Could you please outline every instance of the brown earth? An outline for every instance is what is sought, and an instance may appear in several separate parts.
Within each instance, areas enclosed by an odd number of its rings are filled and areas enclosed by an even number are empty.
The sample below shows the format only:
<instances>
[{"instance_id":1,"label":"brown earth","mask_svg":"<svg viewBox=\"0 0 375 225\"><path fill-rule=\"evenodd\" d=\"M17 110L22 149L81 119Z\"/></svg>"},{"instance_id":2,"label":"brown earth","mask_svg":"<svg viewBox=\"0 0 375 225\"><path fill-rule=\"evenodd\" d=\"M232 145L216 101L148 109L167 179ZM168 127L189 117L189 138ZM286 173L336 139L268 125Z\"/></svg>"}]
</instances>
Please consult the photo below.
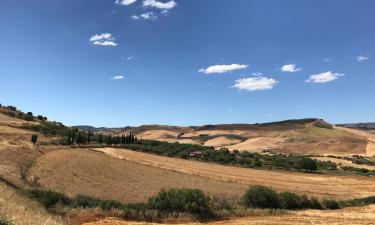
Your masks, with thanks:
<instances>
[{"instance_id":1,"label":"brown earth","mask_svg":"<svg viewBox=\"0 0 375 225\"><path fill-rule=\"evenodd\" d=\"M241 184L246 186L255 184L269 186L281 191L288 191L325 198L351 199L351 198L375 195L375 179L361 176L334 176L318 174L293 172L260 170L221 165L213 163L206 163L188 160L165 157L144 153L121 149L109 148L99 148L95 151L100 151L117 158L136 163L150 166L156 168L160 168L169 171L175 171L181 173L209 179Z\"/></svg>"}]
</instances>

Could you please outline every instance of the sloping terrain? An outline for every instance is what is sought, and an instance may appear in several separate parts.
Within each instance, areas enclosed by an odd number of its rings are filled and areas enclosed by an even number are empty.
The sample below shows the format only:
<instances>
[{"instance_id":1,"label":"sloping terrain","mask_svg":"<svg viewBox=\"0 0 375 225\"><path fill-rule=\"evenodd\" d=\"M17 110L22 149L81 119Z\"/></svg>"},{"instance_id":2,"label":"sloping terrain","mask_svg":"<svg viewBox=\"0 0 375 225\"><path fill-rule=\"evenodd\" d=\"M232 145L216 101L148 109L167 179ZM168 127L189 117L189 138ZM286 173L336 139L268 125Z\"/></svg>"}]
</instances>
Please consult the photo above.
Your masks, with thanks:
<instances>
[{"instance_id":1,"label":"sloping terrain","mask_svg":"<svg viewBox=\"0 0 375 225\"><path fill-rule=\"evenodd\" d=\"M52 189L66 194L72 196L79 194L87 195L104 199L112 199L121 201L127 203L140 202L144 202L163 188L181 187L192 188L198 188L214 194L223 194L231 196L242 195L248 186L244 184L233 183L186 174L179 173L172 170L167 170L150 166L135 162L117 159L101 153L83 149L72 149L68 148L54 151L43 155L36 160L36 164L30 169L28 179L31 182L36 181L37 185L48 189Z\"/></svg>"},{"instance_id":2,"label":"sloping terrain","mask_svg":"<svg viewBox=\"0 0 375 225\"><path fill-rule=\"evenodd\" d=\"M194 144L198 144L215 147L215 148L226 147L230 150L250 151L261 152L265 150L272 150L273 152L298 154L303 155L365 155L368 139L362 135L349 132L332 126L321 120L315 119L304 119L262 124L239 124L217 125L209 125L197 127L185 127L151 126L142 126L142 128L128 128L126 132L133 131L141 139L146 139L171 142L176 142Z\"/></svg>"},{"instance_id":3,"label":"sloping terrain","mask_svg":"<svg viewBox=\"0 0 375 225\"><path fill-rule=\"evenodd\" d=\"M36 202L34 202L18 193L13 189L0 182L0 215L4 217L18 225L60 225L65 224L61 218L54 216L50 214L42 207Z\"/></svg>"},{"instance_id":4,"label":"sloping terrain","mask_svg":"<svg viewBox=\"0 0 375 225\"><path fill-rule=\"evenodd\" d=\"M326 224L335 225L371 225L375 224L375 205L361 207L349 208L338 210L329 210L325 211L313 210L306 210L294 212L289 212L285 214L274 216L261 215L241 218L224 221L217 221L203 224L212 225L293 225L328 225ZM135 222L123 221L112 218L108 218L96 222L86 223L83 225L154 225L158 225L156 224L141 222ZM180 225L198 225L204 223L186 223Z\"/></svg>"},{"instance_id":5,"label":"sloping terrain","mask_svg":"<svg viewBox=\"0 0 375 225\"><path fill-rule=\"evenodd\" d=\"M349 133L353 135L356 135L361 136L367 139L368 141L365 152L366 156L371 157L375 156L375 134L363 131L352 129L341 127L336 127L336 129L344 131Z\"/></svg>"},{"instance_id":6,"label":"sloping terrain","mask_svg":"<svg viewBox=\"0 0 375 225\"><path fill-rule=\"evenodd\" d=\"M288 191L326 198L348 199L358 197L363 197L375 195L375 179L362 176L332 176L316 174L278 171L260 170L215 164L166 157L126 150L111 148L100 148L95 150L105 153L116 158L136 163L163 169L167 171L175 171L181 174L186 174L209 179L241 184L248 186L255 184L269 186L281 191Z\"/></svg>"}]
</instances>

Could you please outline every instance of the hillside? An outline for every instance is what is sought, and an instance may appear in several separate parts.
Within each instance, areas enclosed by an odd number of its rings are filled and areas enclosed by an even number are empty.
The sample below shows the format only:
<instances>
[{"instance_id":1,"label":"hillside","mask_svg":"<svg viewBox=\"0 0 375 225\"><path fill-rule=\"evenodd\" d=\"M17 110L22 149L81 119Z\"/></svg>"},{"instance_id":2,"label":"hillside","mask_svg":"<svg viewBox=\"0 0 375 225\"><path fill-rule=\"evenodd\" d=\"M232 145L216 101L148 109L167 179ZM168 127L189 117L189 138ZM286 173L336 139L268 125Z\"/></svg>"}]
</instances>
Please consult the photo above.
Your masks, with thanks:
<instances>
[{"instance_id":1,"label":"hillside","mask_svg":"<svg viewBox=\"0 0 375 225\"><path fill-rule=\"evenodd\" d=\"M300 120L291 120L260 124L233 124L211 125L188 127L184 127L153 125L146 126L96 130L97 133L110 133L114 135L119 135L131 132L136 133L137 138L170 142L174 142L212 146L216 148L224 147L233 150L257 152L272 151L272 152L302 155L340 155L344 156L357 155L366 155L367 138L362 136L338 129L324 121L319 119L304 119Z\"/></svg>"},{"instance_id":2,"label":"hillside","mask_svg":"<svg viewBox=\"0 0 375 225\"><path fill-rule=\"evenodd\" d=\"M315 173L308 173L301 171L289 171L274 167L258 169L204 162L172 158L122 149L112 145L71 146L61 141L64 134L71 129L58 122L52 122L40 117L31 116L11 109L0 108L0 178L13 186L25 191L30 189L53 190L73 198L79 195L83 195L101 199L114 200L124 203L144 203L162 189L169 188L197 188L208 194L230 201L237 202L250 185L258 184L271 187L278 191L286 191L320 198L349 199L356 197L365 197L375 195L375 182L372 177L360 176L353 173L329 172L320 171ZM265 157L264 150L300 154L313 154L325 160L330 160L327 154L343 155L362 154L373 151L371 134L353 129L332 126L321 120L308 119L262 124L209 125L198 127L179 127L155 125L120 129L114 128L96 131L115 135L131 131L136 133L138 138L204 145L218 148L225 147L232 150L261 152ZM0 213L8 218L20 221L36 221L46 219L52 224L82 224L70 221L70 211L66 214L62 213L62 219L21 195L10 186L0 186L6 195L0 205ZM101 211L82 210L74 211L75 221L94 221L102 218L106 214ZM296 221L308 219L319 222L314 213L327 216L331 214L308 210L303 212L309 215L292 213ZM35 211L23 218L18 209L23 205L31 207L36 204ZM354 165L344 158L335 158L336 162L355 167L373 169L371 165ZM256 217L230 220L228 224L244 223L249 220L257 221ZM261 215L258 219L270 222L277 221L276 217ZM38 135L38 142L35 148L31 142L31 135ZM124 223L119 221L115 222L107 219L97 224ZM287 223L288 219L284 216L279 218ZM365 207L363 211L374 210L370 207ZM8 200L12 210L5 206ZM42 224L39 222L27 222L31 224ZM211 148L212 152L221 152ZM361 221L366 222L369 216ZM355 208L359 212L363 209ZM193 148L195 145L186 145ZM353 221L348 217L348 221Z\"/></svg>"}]
</instances>

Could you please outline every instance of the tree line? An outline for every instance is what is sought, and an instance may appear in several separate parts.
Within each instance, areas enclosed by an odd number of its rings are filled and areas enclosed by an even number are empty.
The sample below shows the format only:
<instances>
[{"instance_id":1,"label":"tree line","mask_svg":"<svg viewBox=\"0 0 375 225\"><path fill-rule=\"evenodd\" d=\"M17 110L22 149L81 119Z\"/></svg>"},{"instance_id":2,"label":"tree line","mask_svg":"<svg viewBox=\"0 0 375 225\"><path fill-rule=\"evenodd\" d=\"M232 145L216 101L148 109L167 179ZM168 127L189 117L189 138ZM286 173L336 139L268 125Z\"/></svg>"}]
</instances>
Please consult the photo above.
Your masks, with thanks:
<instances>
[{"instance_id":1,"label":"tree line","mask_svg":"<svg viewBox=\"0 0 375 225\"><path fill-rule=\"evenodd\" d=\"M89 132L82 131L73 126L68 132L67 140L67 144L71 145L74 144L78 144L80 145L96 143L97 144L115 145L126 144L133 144L137 141L137 137L131 132L130 132L126 134L116 135L99 133L95 133L90 130L87 131Z\"/></svg>"}]
</instances>

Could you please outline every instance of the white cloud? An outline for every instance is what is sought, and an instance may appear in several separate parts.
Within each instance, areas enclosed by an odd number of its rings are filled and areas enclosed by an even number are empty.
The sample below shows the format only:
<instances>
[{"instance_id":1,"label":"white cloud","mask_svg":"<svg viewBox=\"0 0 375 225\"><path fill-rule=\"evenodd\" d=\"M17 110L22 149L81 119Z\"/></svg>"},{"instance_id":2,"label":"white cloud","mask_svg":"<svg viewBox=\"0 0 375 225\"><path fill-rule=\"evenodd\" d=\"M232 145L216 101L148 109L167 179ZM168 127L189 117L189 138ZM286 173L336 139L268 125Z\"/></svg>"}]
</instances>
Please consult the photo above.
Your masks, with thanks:
<instances>
[{"instance_id":1,"label":"white cloud","mask_svg":"<svg viewBox=\"0 0 375 225\"><path fill-rule=\"evenodd\" d=\"M202 68L198 70L199 72L207 74L220 73L225 73L237 70L245 69L249 66L248 65L232 64L228 65L218 65L210 66L207 68Z\"/></svg>"},{"instance_id":2,"label":"white cloud","mask_svg":"<svg viewBox=\"0 0 375 225\"><path fill-rule=\"evenodd\" d=\"M135 15L131 16L131 18L137 20L141 19L148 20L156 20L158 18L156 14L152 12L147 12L139 15Z\"/></svg>"},{"instance_id":3,"label":"white cloud","mask_svg":"<svg viewBox=\"0 0 375 225\"><path fill-rule=\"evenodd\" d=\"M136 2L138 0L116 0L115 3L115 4L124 5L130 5Z\"/></svg>"},{"instance_id":4,"label":"white cloud","mask_svg":"<svg viewBox=\"0 0 375 225\"><path fill-rule=\"evenodd\" d=\"M172 9L177 6L177 3L173 0L171 0L167 2L163 3L156 0L144 0L143 2L143 6L146 7L152 7L163 10L168 10Z\"/></svg>"},{"instance_id":5,"label":"white cloud","mask_svg":"<svg viewBox=\"0 0 375 225\"><path fill-rule=\"evenodd\" d=\"M359 55L361 56L357 56L356 58L358 62L364 61L369 59L369 56Z\"/></svg>"},{"instance_id":6,"label":"white cloud","mask_svg":"<svg viewBox=\"0 0 375 225\"><path fill-rule=\"evenodd\" d=\"M344 74L334 73L330 71L326 72L325 72L317 74L311 75L308 80L304 81L306 82L317 83L324 83L336 80L337 79L341 76L344 76Z\"/></svg>"},{"instance_id":7,"label":"white cloud","mask_svg":"<svg viewBox=\"0 0 375 225\"><path fill-rule=\"evenodd\" d=\"M116 75L118 76L114 76L110 79L113 80L120 80L124 79L124 76L120 75Z\"/></svg>"},{"instance_id":8,"label":"white cloud","mask_svg":"<svg viewBox=\"0 0 375 225\"><path fill-rule=\"evenodd\" d=\"M287 72L292 73L297 72L303 70L300 68L296 68L296 64L285 64L287 65L283 65L281 68L282 73L283 72Z\"/></svg>"},{"instance_id":9,"label":"white cloud","mask_svg":"<svg viewBox=\"0 0 375 225\"><path fill-rule=\"evenodd\" d=\"M235 85L232 87L234 87L240 90L253 91L262 90L266 90L271 89L279 82L275 80L274 79L260 76L256 76L258 77L252 77L239 79L235 81Z\"/></svg>"},{"instance_id":10,"label":"white cloud","mask_svg":"<svg viewBox=\"0 0 375 225\"><path fill-rule=\"evenodd\" d=\"M96 34L90 37L90 39L91 43L95 45L108 46L115 46L119 45L115 42L115 38L111 36L113 35L109 33L103 33L101 34Z\"/></svg>"}]
</instances>

